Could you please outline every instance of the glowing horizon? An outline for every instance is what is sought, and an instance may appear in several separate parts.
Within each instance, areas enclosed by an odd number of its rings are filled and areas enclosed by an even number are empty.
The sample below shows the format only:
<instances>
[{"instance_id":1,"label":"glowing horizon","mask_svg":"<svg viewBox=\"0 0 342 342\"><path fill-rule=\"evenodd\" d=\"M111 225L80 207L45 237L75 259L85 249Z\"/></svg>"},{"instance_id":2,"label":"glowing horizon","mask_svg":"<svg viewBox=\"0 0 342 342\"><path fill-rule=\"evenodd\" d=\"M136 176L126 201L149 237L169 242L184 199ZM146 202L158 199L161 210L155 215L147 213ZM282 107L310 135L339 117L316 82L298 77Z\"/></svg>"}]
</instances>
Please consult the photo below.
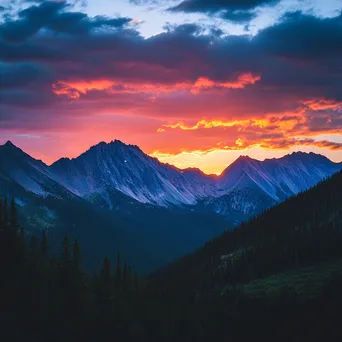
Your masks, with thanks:
<instances>
[{"instance_id":1,"label":"glowing horizon","mask_svg":"<svg viewBox=\"0 0 342 342\"><path fill-rule=\"evenodd\" d=\"M139 146L146 155L157 159L164 164L169 164L181 169L196 168L208 175L219 175L232 163L241 156L248 155L250 158L262 161L266 159L279 158L294 152L301 152L321 154L321 148L311 149L306 146L298 146L290 149L273 151L264 149L257 146L245 149L230 150L218 149L213 149L206 151L183 151L177 154L161 153L157 151L147 153ZM90 145L83 150L70 155L60 155L54 158L48 159L34 152L32 154L17 143L10 141L15 145L34 158L38 160L42 160L45 164L50 165L62 158L76 158L90 149L103 141L98 141L97 143ZM323 154L332 161L338 163L342 163L342 155L329 155ZM125 145L137 145L133 142L126 142L121 140ZM105 142L108 144L116 139L113 139ZM1 140L0 143L4 145L6 141Z\"/></svg>"}]
</instances>

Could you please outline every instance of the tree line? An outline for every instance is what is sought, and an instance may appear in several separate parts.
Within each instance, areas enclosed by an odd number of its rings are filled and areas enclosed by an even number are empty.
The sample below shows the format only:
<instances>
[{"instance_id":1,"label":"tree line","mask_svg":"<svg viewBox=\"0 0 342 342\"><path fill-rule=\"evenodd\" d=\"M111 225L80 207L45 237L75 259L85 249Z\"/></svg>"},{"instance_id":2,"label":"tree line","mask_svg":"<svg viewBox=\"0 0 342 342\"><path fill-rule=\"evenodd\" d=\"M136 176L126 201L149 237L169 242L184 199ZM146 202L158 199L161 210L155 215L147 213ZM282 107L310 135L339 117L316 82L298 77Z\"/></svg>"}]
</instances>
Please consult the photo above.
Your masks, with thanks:
<instances>
[{"instance_id":1,"label":"tree line","mask_svg":"<svg viewBox=\"0 0 342 342\"><path fill-rule=\"evenodd\" d=\"M283 284L280 291L271 296L245 293L243 286L256 279L263 279L289 270L300 271L303 267L342 260L342 172L274 208L210 241L197 251L147 277L139 277L118 255L114 262L105 257L98 274L89 274L83 270L81 247L77 241L65 236L61 243L59 253L52 254L44 229L38 236L28 234L19 224L14 200L0 200L0 264L1 268L0 295L1 302L0 319L2 326L0 332L6 341L99 341L220 341L245 341L258 338L267 341L320 341L324 340L337 341L342 338L340 327L340 314L342 307L342 271L331 276L314 296L308 296Z\"/></svg>"}]
</instances>

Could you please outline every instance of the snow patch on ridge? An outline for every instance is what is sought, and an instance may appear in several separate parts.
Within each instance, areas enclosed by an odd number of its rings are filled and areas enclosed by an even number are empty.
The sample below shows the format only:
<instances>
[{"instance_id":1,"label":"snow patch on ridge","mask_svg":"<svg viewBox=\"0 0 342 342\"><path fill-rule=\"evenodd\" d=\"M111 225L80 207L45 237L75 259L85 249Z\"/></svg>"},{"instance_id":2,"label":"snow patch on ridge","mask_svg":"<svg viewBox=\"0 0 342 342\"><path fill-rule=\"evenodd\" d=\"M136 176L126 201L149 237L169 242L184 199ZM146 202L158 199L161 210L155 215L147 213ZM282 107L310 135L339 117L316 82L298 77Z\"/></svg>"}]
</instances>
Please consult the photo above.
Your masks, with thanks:
<instances>
[{"instance_id":1,"label":"snow patch on ridge","mask_svg":"<svg viewBox=\"0 0 342 342\"><path fill-rule=\"evenodd\" d=\"M95 202L112 209L117 207L115 192L117 191L141 203L166 207L175 206L193 206L204 203L218 213L238 213L243 214L253 213L281 201L306 189L341 169L342 165L334 163L325 157L311 153L294 153L279 159L268 159L260 161L247 157L240 157L225 170L221 176L208 176L197 169L189 169L181 170L168 164L164 164L142 152L137 146L124 144L118 140L107 144L103 142L91 148L76 159L63 158L49 167L42 162L34 159L13 145L7 144L0 147L1 158L6 161L1 172L30 192L43 197L50 195L60 198L76 195L91 202Z\"/></svg>"}]
</instances>

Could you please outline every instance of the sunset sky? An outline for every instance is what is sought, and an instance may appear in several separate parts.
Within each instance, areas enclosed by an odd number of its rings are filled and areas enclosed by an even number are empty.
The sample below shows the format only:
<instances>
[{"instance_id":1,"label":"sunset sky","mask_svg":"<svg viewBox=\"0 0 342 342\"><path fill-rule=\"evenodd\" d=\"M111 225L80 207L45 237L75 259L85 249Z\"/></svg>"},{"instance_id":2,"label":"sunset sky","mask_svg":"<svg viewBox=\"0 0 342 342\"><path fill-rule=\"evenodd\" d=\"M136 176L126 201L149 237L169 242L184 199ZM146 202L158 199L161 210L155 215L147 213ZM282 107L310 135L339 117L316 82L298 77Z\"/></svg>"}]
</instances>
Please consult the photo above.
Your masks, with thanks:
<instances>
[{"instance_id":1,"label":"sunset sky","mask_svg":"<svg viewBox=\"0 0 342 342\"><path fill-rule=\"evenodd\" d=\"M298 150L323 154L335 161L342 161L342 0L83 0L67 1L17 0L0 0L0 144L10 140L32 156L49 164L62 157L75 157L100 141L110 142L115 139L138 146L146 153L182 168L197 167L208 173L219 173L240 155L248 155L257 159L279 157Z\"/></svg>"}]
</instances>

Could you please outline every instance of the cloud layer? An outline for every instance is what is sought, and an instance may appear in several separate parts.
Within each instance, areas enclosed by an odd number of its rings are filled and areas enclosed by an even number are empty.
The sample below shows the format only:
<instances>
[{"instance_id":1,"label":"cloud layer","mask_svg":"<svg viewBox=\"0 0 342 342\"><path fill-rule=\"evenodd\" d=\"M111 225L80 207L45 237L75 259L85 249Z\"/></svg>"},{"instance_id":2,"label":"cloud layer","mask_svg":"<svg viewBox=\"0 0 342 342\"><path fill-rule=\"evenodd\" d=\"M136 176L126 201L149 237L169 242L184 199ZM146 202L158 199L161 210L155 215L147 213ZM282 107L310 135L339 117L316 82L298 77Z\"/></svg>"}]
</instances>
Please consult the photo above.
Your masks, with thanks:
<instances>
[{"instance_id":1,"label":"cloud layer","mask_svg":"<svg viewBox=\"0 0 342 342\"><path fill-rule=\"evenodd\" d=\"M165 28L165 32L146 39L140 35L132 18L99 16L93 17L73 10L67 2L44 1L12 15L7 15L0 25L0 78L1 118L0 132L39 135L50 133L67 134L76 130L82 134L89 134L90 127L96 128L92 134L94 142L115 133L119 136L128 132L149 154L157 150L161 153L176 154L184 151L222 149L244 149L255 146L270 149L283 149L301 145L342 151L341 144L333 141L318 139L319 135L338 135L342 133L342 14L332 18L320 18L298 12L288 13L276 24L260 31L254 36L239 36L218 34L218 29L208 29L196 24L187 24ZM241 13L263 5L271 5L275 1L214 1L186 0L172 8L173 11L193 11Z\"/></svg>"}]
</instances>

